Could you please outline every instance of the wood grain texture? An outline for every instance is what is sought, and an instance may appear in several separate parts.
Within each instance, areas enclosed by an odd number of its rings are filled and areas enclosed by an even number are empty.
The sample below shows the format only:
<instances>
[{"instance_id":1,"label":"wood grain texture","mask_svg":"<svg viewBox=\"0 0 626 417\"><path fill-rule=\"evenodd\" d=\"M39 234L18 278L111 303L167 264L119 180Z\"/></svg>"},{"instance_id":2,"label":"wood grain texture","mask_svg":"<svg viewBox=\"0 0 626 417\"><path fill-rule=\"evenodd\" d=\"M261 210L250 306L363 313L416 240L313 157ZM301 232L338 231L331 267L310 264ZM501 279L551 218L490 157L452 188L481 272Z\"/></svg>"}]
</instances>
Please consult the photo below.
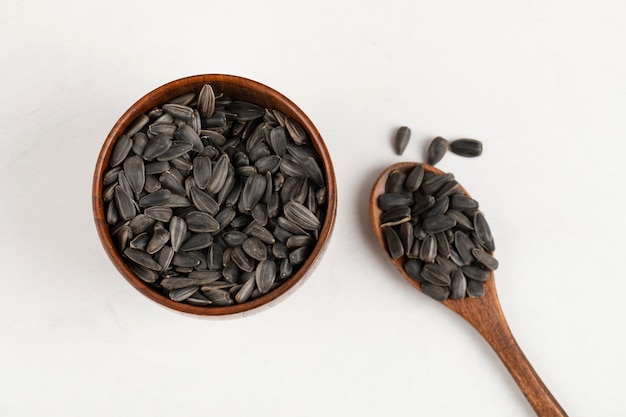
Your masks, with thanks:
<instances>
[{"instance_id":1,"label":"wood grain texture","mask_svg":"<svg viewBox=\"0 0 626 417\"><path fill-rule=\"evenodd\" d=\"M320 133L312 122L300 108L280 93L258 82L237 76L220 74L207 74L183 78L164 85L147 94L130 107L115 124L105 140L97 159L92 186L92 204L94 220L98 234L107 255L120 273L131 285L147 297L163 306L184 313L208 317L232 317L246 315L252 312L257 312L274 304L298 288L313 271L321 259L332 233L336 217L337 201L337 187L332 160ZM311 142L321 159L327 184L327 202L326 211L318 240L309 258L303 263L295 274L274 290L258 298L245 303L221 307L196 306L175 302L152 288L133 274L119 254L112 239L106 219L103 197L103 176L108 168L108 163L113 146L120 135L124 133L137 117L162 104L178 96L191 92L198 92L206 82L210 84L216 92L223 93L234 100L248 101L267 108L276 109L297 121L307 132Z\"/></svg>"},{"instance_id":2,"label":"wood grain texture","mask_svg":"<svg viewBox=\"0 0 626 417\"><path fill-rule=\"evenodd\" d=\"M494 350L513 378L538 416L543 417L567 417L567 415L547 388L530 363L517 343L508 325L504 315L497 295L493 271L485 286L485 296L479 299L469 298L459 300L447 299L443 304L460 315L479 332ZM389 167L382 172L374 184L370 197L370 218L374 232L383 250L388 254L379 221L381 212L378 206L378 197L384 193L385 186L389 173L394 170L398 170L408 173L417 163L397 163ZM406 259L404 256L396 260L390 259L404 277L412 286L421 291L421 285L407 274L403 268L403 264ZM425 170L441 174L441 170L423 163ZM469 196L467 190L462 190Z\"/></svg>"}]
</instances>

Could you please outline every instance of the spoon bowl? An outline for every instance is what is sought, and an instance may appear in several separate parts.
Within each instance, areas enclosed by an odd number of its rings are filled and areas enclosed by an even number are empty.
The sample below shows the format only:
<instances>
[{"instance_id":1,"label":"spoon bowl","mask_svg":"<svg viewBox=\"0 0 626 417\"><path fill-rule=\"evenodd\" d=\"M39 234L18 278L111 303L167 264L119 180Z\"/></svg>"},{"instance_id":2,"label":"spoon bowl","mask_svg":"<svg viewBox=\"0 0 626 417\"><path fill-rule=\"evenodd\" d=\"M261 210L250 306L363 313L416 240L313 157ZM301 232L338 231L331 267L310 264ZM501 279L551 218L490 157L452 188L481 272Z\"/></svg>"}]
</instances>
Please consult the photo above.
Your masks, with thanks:
<instances>
[{"instance_id":1,"label":"spoon bowl","mask_svg":"<svg viewBox=\"0 0 626 417\"><path fill-rule=\"evenodd\" d=\"M480 333L493 349L505 366L519 387L538 416L543 417L567 417L567 415L539 377L517 343L508 325L502 310L496 291L494 275L492 271L489 278L484 284L485 295L480 298L447 299L441 303L460 315ZM373 187L370 197L370 219L376 237L385 252L388 253L380 221L382 211L378 205L378 198L385 193L385 188L389 174L395 170L407 173L418 164L413 162L405 162L395 164L387 168L380 174ZM390 259L406 280L418 290L422 291L421 284L409 276L403 267L406 256L395 259ZM430 165L422 164L425 172L432 172L439 175L442 171ZM462 191L469 197L468 191L461 187Z\"/></svg>"}]
</instances>

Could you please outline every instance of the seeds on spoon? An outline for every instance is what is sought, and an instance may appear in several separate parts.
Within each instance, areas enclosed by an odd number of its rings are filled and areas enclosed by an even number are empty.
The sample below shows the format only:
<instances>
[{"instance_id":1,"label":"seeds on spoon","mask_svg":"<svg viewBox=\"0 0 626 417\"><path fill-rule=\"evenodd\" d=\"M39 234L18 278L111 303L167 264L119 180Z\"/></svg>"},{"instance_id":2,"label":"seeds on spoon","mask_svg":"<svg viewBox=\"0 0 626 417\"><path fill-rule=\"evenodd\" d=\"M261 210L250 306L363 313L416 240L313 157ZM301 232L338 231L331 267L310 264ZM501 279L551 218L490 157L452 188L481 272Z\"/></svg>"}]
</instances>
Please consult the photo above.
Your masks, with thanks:
<instances>
[{"instance_id":1,"label":"seeds on spoon","mask_svg":"<svg viewBox=\"0 0 626 417\"><path fill-rule=\"evenodd\" d=\"M402 155L404 152L410 140L411 132L410 128L405 126L401 126L397 131L394 137L394 144L395 150L398 155Z\"/></svg>"},{"instance_id":2,"label":"seeds on spoon","mask_svg":"<svg viewBox=\"0 0 626 417\"><path fill-rule=\"evenodd\" d=\"M391 171L385 186L385 192L376 200L381 211L380 223L387 250L392 259L401 259L404 255L403 267L406 273L421 285L423 292L437 300L443 301L449 298L460 299L467 297L479 298L484 295L484 283L490 278L492 271L498 267L498 262L493 256L493 237L483 214L478 208L478 202L464 194L451 173L422 172L414 167L404 178L399 171ZM423 176L418 180L406 181L413 176ZM408 231L412 231L412 240L407 237Z\"/></svg>"}]
</instances>

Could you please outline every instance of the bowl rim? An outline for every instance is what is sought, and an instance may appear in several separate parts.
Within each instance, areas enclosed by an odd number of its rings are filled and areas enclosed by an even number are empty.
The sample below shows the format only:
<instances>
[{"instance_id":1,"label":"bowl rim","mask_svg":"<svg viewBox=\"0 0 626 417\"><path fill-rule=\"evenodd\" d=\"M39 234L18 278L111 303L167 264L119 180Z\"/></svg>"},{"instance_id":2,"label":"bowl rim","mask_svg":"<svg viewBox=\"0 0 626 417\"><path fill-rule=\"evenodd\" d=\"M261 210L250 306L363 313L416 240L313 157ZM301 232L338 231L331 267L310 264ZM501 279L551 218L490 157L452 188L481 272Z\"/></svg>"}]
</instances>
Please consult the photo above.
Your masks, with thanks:
<instances>
[{"instance_id":1,"label":"bowl rim","mask_svg":"<svg viewBox=\"0 0 626 417\"><path fill-rule=\"evenodd\" d=\"M92 186L92 209L97 232L106 253L120 274L137 290L145 296L160 305L174 311L207 318L244 316L261 311L283 300L301 286L318 265L325 251L333 231L336 218L337 204L337 187L333 164L322 136L309 118L295 103L279 92L259 82L240 76L225 74L201 74L181 78L167 83L147 93L130 107L116 122L107 136L97 157ZM320 230L318 239L311 253L304 263L299 266L298 271L273 290L255 299L243 303L226 306L199 306L176 302L152 289L149 285L137 277L126 264L117 250L106 219L103 195L103 177L109 166L110 155L116 141L141 114L147 113L150 109L176 97L191 91L198 92L204 83L209 83L217 91L222 91L234 100L243 100L278 110L297 121L306 131L312 144L320 158L326 180L327 196L325 217Z\"/></svg>"}]
</instances>

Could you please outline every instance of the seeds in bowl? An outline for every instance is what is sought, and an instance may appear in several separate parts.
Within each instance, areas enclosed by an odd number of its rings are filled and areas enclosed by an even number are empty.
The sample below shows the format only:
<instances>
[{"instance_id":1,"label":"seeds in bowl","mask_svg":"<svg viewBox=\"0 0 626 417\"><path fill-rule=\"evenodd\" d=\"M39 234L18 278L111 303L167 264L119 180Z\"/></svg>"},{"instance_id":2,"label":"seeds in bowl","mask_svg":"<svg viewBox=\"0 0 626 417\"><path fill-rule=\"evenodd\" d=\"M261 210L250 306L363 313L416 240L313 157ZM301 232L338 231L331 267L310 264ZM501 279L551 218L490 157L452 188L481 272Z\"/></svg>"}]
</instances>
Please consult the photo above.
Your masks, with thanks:
<instances>
[{"instance_id":1,"label":"seeds in bowl","mask_svg":"<svg viewBox=\"0 0 626 417\"><path fill-rule=\"evenodd\" d=\"M272 291L296 273L316 245L326 210L326 181L320 157L310 142L306 130L295 120L276 109L265 108L250 102L229 99L206 83L199 92L180 96L140 116L116 142L109 157L109 168L104 176L106 219L119 253L136 276L164 295L177 302L205 306L222 306L247 302Z\"/></svg>"},{"instance_id":2,"label":"seeds in bowl","mask_svg":"<svg viewBox=\"0 0 626 417\"><path fill-rule=\"evenodd\" d=\"M392 171L388 177L384 193L378 198L378 205L381 210L380 221L388 252L392 259L402 259L405 272L420 285L424 293L439 301L444 301L448 299L479 298L484 295L484 284L499 265L493 254L495 244L488 224L478 202L465 194L451 172L438 174L424 170L423 165L418 164L409 172Z\"/></svg>"}]
</instances>

